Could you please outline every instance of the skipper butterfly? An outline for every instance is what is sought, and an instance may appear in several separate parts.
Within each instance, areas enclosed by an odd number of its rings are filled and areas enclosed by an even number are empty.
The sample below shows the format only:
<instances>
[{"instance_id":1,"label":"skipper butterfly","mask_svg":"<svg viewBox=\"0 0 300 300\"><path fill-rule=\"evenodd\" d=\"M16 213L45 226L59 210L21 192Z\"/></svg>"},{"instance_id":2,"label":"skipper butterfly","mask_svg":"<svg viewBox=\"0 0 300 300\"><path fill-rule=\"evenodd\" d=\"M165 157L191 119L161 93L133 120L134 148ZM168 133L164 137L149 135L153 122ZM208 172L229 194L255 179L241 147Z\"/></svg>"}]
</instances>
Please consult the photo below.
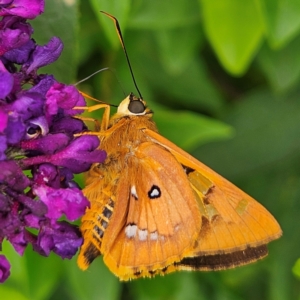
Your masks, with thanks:
<instances>
[{"instance_id":1,"label":"skipper butterfly","mask_svg":"<svg viewBox=\"0 0 300 300\"><path fill-rule=\"evenodd\" d=\"M261 204L193 157L159 134L152 117L153 113L142 98L131 94L118 105L117 113L110 118L110 106L106 104L97 105L96 108L105 108L100 130L96 133L99 137L101 149L106 151L107 157L104 163L94 164L88 172L84 194L92 204L82 219L81 230L84 241L78 257L78 264L81 269L87 269L94 259L101 254L109 269L122 280L161 275L180 270L221 270L247 264L265 257L268 253L266 244L280 237L282 233L279 225L275 219ZM114 21L127 59L128 58L117 19L106 13Z\"/></svg>"}]
</instances>

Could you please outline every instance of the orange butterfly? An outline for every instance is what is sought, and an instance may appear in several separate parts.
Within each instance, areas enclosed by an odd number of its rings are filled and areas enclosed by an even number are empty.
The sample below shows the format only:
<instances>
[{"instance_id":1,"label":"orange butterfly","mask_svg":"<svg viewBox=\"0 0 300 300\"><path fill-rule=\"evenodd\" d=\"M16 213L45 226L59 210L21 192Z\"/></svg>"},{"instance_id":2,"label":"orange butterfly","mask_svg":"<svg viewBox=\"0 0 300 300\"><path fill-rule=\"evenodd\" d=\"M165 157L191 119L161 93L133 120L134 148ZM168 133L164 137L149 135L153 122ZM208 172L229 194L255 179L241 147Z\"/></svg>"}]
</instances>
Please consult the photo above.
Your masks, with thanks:
<instances>
[{"instance_id":1,"label":"orange butterfly","mask_svg":"<svg viewBox=\"0 0 300 300\"><path fill-rule=\"evenodd\" d=\"M266 244L280 237L282 233L279 225L272 215L259 203L225 179L159 134L152 117L153 113L142 98L130 94L118 107L117 113L110 118L110 105L101 103L97 108L105 108L100 131L96 133L101 141L100 147L107 152L107 158L104 163L94 164L88 173L84 194L91 201L91 207L82 218L81 230L84 240L78 259L80 269L86 269L97 256L102 255L105 263L112 272L122 280L162 275L179 270L218 270L231 268L249 263L265 257L268 252ZM124 49L124 44L117 20L113 16L109 15L115 22Z\"/></svg>"}]
</instances>

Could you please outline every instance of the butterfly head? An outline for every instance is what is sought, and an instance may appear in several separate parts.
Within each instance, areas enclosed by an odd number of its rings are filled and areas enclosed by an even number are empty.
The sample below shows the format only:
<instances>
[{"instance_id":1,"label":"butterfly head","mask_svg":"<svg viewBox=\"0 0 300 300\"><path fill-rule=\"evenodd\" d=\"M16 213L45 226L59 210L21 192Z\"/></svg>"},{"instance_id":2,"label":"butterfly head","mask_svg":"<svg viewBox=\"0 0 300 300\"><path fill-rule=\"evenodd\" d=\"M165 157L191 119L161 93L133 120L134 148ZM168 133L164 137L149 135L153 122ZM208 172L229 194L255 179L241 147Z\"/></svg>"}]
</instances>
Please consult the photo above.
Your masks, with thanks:
<instances>
[{"instance_id":1,"label":"butterfly head","mask_svg":"<svg viewBox=\"0 0 300 300\"><path fill-rule=\"evenodd\" d=\"M128 116L133 115L141 115L152 114L152 111L147 108L146 106L146 102L142 99L137 97L132 93L122 101L118 107L117 111L118 115Z\"/></svg>"}]
</instances>

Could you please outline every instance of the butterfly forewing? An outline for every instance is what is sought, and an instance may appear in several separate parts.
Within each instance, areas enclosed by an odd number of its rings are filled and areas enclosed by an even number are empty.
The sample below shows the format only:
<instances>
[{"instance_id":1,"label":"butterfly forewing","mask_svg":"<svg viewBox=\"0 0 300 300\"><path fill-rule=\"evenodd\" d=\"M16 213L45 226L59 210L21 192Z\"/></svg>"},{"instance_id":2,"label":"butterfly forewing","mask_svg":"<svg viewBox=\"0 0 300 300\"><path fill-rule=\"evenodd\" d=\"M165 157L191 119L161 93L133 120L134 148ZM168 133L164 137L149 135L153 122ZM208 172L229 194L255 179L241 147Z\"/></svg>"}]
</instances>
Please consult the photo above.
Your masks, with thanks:
<instances>
[{"instance_id":1,"label":"butterfly forewing","mask_svg":"<svg viewBox=\"0 0 300 300\"><path fill-rule=\"evenodd\" d=\"M260 204L251 197L239 189L231 183L198 161L169 141L162 137L157 133L150 130L145 130L145 134L151 136L156 142L165 146L187 170L187 175L196 198L202 215L202 226L198 237L196 246L188 256L192 257L194 256L220 254L235 252L264 245L281 236L281 230L279 225L273 216ZM255 256L253 252L249 251L249 255Z\"/></svg>"}]
</instances>

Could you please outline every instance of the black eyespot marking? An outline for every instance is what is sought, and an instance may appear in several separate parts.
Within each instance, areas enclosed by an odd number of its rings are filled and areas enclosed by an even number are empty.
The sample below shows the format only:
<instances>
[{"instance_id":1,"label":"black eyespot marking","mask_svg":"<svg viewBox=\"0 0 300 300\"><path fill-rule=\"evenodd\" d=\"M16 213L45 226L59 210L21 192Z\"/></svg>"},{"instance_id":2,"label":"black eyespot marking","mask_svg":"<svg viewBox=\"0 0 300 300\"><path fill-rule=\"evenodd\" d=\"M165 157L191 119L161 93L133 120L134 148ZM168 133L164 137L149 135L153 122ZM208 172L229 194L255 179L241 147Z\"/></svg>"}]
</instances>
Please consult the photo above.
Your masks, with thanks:
<instances>
[{"instance_id":1,"label":"black eyespot marking","mask_svg":"<svg viewBox=\"0 0 300 300\"><path fill-rule=\"evenodd\" d=\"M161 191L159 187L155 185L154 184L148 192L148 197L151 199L155 199L160 197L161 195Z\"/></svg>"},{"instance_id":2,"label":"black eyespot marking","mask_svg":"<svg viewBox=\"0 0 300 300\"><path fill-rule=\"evenodd\" d=\"M132 113L135 114L139 114L144 112L145 110L145 106L141 101L137 100L133 100L132 102L131 100L128 106L128 110Z\"/></svg>"},{"instance_id":3,"label":"black eyespot marking","mask_svg":"<svg viewBox=\"0 0 300 300\"><path fill-rule=\"evenodd\" d=\"M105 207L103 211L103 216L107 218L107 219L111 219L110 218L112 214L112 211L110 210L106 207Z\"/></svg>"}]
</instances>

